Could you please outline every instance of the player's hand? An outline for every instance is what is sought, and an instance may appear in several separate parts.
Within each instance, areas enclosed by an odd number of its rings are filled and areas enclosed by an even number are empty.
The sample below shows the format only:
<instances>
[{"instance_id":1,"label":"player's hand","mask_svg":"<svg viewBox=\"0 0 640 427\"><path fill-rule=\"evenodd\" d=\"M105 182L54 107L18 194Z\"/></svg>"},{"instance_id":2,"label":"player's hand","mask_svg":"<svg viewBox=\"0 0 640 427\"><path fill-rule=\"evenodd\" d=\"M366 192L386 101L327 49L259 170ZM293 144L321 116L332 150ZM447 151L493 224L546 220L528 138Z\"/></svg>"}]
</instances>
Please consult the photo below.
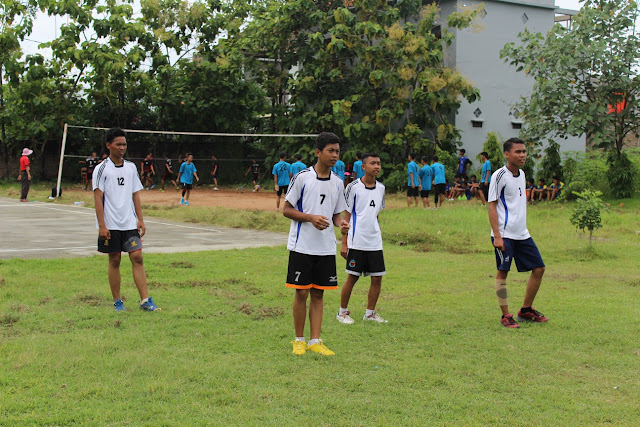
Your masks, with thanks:
<instances>
[{"instance_id":1,"label":"player's hand","mask_svg":"<svg viewBox=\"0 0 640 427\"><path fill-rule=\"evenodd\" d=\"M343 219L340 224L340 229L342 234L345 235L347 234L350 228L349 224L350 223Z\"/></svg>"},{"instance_id":2,"label":"player's hand","mask_svg":"<svg viewBox=\"0 0 640 427\"><path fill-rule=\"evenodd\" d=\"M31 175L28 175L28 179L30 182L32 178Z\"/></svg>"},{"instance_id":3,"label":"player's hand","mask_svg":"<svg viewBox=\"0 0 640 427\"><path fill-rule=\"evenodd\" d=\"M99 240L104 240L102 241L109 240L110 238L110 231L105 227L107 226L99 226Z\"/></svg>"},{"instance_id":4,"label":"player's hand","mask_svg":"<svg viewBox=\"0 0 640 427\"><path fill-rule=\"evenodd\" d=\"M279 191L279 186L277 185L275 185L275 190L276 192Z\"/></svg>"},{"instance_id":5,"label":"player's hand","mask_svg":"<svg viewBox=\"0 0 640 427\"><path fill-rule=\"evenodd\" d=\"M17 180L20 181L21 180L21 176L19 175L18 174Z\"/></svg>"},{"instance_id":6,"label":"player's hand","mask_svg":"<svg viewBox=\"0 0 640 427\"><path fill-rule=\"evenodd\" d=\"M138 220L137 225L137 227L140 237L142 237L145 235L146 231L146 227L143 221L144 220Z\"/></svg>"},{"instance_id":7,"label":"player's hand","mask_svg":"<svg viewBox=\"0 0 640 427\"><path fill-rule=\"evenodd\" d=\"M411 186L413 190L414 189L417 187L414 185Z\"/></svg>"},{"instance_id":8,"label":"player's hand","mask_svg":"<svg viewBox=\"0 0 640 427\"><path fill-rule=\"evenodd\" d=\"M328 218L321 215L311 215L310 221L315 228L319 230L323 230L329 227L330 223Z\"/></svg>"},{"instance_id":9,"label":"player's hand","mask_svg":"<svg viewBox=\"0 0 640 427\"><path fill-rule=\"evenodd\" d=\"M348 250L348 246L343 241L343 245L342 243L341 248L340 253L342 257L346 259L347 258Z\"/></svg>"},{"instance_id":10,"label":"player's hand","mask_svg":"<svg viewBox=\"0 0 640 427\"><path fill-rule=\"evenodd\" d=\"M421 190L422 192L422 186L421 185L418 187L420 192Z\"/></svg>"},{"instance_id":11,"label":"player's hand","mask_svg":"<svg viewBox=\"0 0 640 427\"><path fill-rule=\"evenodd\" d=\"M495 248L500 249L503 253L505 250L505 245L503 239L500 237L494 237L494 241L493 244Z\"/></svg>"}]
</instances>

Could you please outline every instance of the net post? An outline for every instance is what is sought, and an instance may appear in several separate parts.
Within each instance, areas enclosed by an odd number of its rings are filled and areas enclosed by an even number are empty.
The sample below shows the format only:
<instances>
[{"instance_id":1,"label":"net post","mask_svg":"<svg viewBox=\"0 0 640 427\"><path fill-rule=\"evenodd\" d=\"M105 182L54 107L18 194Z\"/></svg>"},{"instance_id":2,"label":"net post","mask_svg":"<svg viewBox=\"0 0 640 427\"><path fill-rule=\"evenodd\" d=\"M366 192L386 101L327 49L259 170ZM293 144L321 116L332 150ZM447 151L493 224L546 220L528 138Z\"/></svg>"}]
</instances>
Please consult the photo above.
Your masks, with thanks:
<instances>
[{"instance_id":1,"label":"net post","mask_svg":"<svg viewBox=\"0 0 640 427\"><path fill-rule=\"evenodd\" d=\"M68 124L65 122L64 127L61 148L57 180L56 191L55 197L58 198L60 194L61 185L61 181L63 165L64 156L65 152L67 135L68 131Z\"/></svg>"}]
</instances>

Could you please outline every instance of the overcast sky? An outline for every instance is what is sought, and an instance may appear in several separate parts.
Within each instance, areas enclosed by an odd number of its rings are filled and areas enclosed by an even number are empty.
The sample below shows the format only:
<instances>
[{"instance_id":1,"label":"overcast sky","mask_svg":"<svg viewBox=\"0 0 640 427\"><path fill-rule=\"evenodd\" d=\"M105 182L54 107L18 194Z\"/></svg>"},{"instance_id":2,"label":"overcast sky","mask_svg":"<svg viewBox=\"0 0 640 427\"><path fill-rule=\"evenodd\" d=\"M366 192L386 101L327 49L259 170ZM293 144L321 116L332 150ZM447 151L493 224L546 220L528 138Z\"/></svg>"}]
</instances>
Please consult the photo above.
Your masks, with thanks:
<instances>
[{"instance_id":1,"label":"overcast sky","mask_svg":"<svg viewBox=\"0 0 640 427\"><path fill-rule=\"evenodd\" d=\"M62 18L57 18L49 17L44 14L39 13L32 33L29 38L23 44L23 50L25 54L32 54L37 52L39 43L50 41L59 35L58 27L67 21ZM556 6L560 8L577 10L581 7L580 0L556 0ZM43 52L46 56L49 53L45 51Z\"/></svg>"}]
</instances>

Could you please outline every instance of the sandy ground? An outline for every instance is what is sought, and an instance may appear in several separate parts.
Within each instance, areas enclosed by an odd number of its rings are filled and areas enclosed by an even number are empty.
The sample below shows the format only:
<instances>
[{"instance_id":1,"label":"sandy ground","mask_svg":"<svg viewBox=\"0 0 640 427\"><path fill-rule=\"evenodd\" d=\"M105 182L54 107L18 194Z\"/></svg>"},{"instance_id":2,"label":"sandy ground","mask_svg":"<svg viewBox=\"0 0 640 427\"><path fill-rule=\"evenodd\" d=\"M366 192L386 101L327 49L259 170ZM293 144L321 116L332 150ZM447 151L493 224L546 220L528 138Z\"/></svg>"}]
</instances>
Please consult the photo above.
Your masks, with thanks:
<instances>
[{"instance_id":1,"label":"sandy ground","mask_svg":"<svg viewBox=\"0 0 640 427\"><path fill-rule=\"evenodd\" d=\"M270 210L275 211L276 207L276 194L272 186L265 190L263 189L257 192L252 192L251 188L247 189L222 189L216 192L209 187L202 187L192 190L189 200L192 207L214 207L218 206L238 209L261 210ZM141 199L144 204L150 204L162 206L180 205L181 191L176 191L175 188L165 187L165 192L160 192L157 186L154 190L145 190L141 191ZM74 194L78 194L86 197L89 193L78 188L76 189L66 189L64 194L65 198ZM284 194L281 200L281 208L284 202Z\"/></svg>"}]
</instances>

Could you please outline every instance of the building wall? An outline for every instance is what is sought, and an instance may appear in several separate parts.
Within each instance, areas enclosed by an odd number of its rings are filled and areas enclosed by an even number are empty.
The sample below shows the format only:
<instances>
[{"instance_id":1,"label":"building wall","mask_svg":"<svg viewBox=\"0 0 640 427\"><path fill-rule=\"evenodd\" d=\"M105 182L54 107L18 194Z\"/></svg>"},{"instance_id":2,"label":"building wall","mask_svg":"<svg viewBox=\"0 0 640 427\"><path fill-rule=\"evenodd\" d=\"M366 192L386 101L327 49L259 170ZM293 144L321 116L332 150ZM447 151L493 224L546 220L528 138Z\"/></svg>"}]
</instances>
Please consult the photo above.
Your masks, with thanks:
<instances>
[{"instance_id":1,"label":"building wall","mask_svg":"<svg viewBox=\"0 0 640 427\"><path fill-rule=\"evenodd\" d=\"M514 115L513 105L523 96L528 96L532 91L534 80L523 72L516 72L516 68L511 66L500 58L500 51L508 42L517 42L519 33L526 28L533 32L547 33L554 24L554 0L526 1L487 0L483 2L471 0L450 0L441 2L442 21L446 23L446 15L456 8L460 11L466 8L474 8L483 3L486 14L476 20L475 26L456 32L455 48L449 50L445 57L446 65L454 67L480 90L481 99L471 104L464 101L456 117L456 127L460 129L463 146L472 159L482 150L482 146L489 132L497 132L503 140L518 135L520 131L512 128L512 120L518 120ZM585 137L559 141L563 151L585 151ZM482 112L477 119L483 120L482 127L473 127L471 119L476 119L474 112L478 109Z\"/></svg>"}]
</instances>

